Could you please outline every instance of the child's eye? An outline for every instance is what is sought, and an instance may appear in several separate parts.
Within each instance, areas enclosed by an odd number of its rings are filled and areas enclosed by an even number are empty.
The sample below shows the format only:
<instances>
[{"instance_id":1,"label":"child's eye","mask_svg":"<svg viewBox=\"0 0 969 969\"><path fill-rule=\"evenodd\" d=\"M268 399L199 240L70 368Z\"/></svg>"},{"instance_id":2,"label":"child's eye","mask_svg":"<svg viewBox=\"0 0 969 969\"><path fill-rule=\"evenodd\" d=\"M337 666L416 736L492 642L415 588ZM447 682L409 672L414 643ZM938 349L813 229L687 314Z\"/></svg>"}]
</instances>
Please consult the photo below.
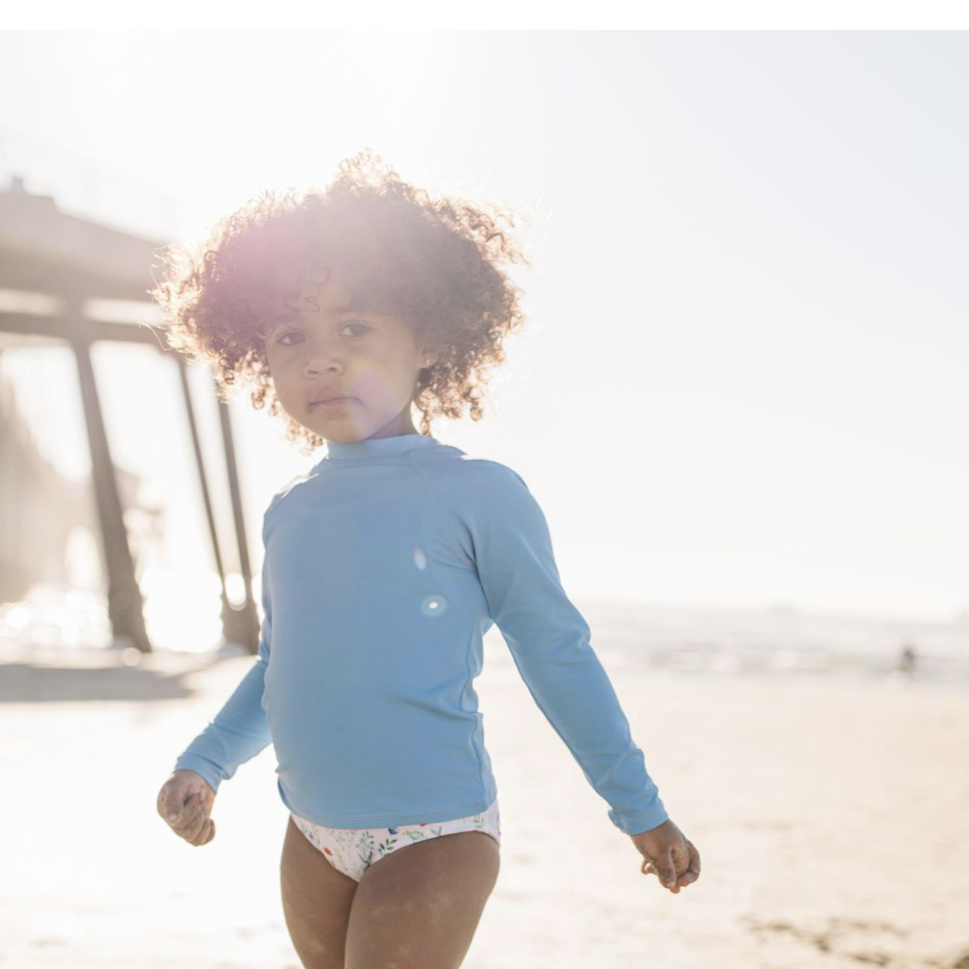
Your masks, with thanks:
<instances>
[{"instance_id":1,"label":"child's eye","mask_svg":"<svg viewBox=\"0 0 969 969\"><path fill-rule=\"evenodd\" d=\"M353 327L359 328L363 331L354 335L361 336L374 328L366 324L357 322L345 323L341 328L341 333L348 328ZM295 330L291 330L284 333L277 338L276 343L285 346L292 346L292 343L284 342L288 336L301 335L301 331Z\"/></svg>"}]
</instances>

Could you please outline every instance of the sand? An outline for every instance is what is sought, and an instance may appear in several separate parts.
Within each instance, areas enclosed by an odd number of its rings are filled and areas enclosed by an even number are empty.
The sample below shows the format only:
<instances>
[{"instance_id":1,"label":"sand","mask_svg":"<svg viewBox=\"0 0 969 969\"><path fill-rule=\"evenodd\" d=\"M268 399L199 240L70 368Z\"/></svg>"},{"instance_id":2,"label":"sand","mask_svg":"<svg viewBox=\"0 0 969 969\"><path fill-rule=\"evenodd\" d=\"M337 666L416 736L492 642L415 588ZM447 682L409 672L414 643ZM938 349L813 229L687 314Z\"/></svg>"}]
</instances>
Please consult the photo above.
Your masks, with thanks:
<instances>
[{"instance_id":1,"label":"sand","mask_svg":"<svg viewBox=\"0 0 969 969\"><path fill-rule=\"evenodd\" d=\"M671 816L701 852L703 870L699 882L674 895L640 872L640 857L629 839L611 825L601 801L532 699L500 640L490 640L485 674L476 682L499 791L503 836L501 873L464 964L467 969L744 969L969 967L969 688L893 680L738 678L713 674L664 674L605 664ZM287 817L276 790L272 747L244 766L220 791L214 810L216 840L198 849L175 837L155 811L155 797L176 756L217 710L253 661L242 655L217 660L160 652L130 667L118 652L13 648L0 652L3 806L0 834L0 966L12 969L256 969L300 969L283 922L278 883L279 854Z\"/></svg>"}]
</instances>

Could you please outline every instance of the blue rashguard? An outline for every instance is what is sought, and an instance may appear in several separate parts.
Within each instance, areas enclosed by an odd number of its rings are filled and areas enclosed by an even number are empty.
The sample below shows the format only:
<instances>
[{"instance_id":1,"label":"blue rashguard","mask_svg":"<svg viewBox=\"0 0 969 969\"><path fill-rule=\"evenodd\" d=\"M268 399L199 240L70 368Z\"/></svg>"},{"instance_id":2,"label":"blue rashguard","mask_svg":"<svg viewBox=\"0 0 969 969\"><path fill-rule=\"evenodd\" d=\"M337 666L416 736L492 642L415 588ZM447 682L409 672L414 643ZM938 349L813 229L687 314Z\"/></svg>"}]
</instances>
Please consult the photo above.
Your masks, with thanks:
<instances>
[{"instance_id":1,"label":"blue rashguard","mask_svg":"<svg viewBox=\"0 0 969 969\"><path fill-rule=\"evenodd\" d=\"M197 771L213 789L272 742L277 757L277 787L288 810L319 825L340 828L382 827L448 820L484 811L498 797L473 681L483 669L483 635L496 623L531 694L598 794L610 805L609 819L629 835L655 828L668 818L607 674L590 643L590 628L561 586L545 515L520 476L509 468L416 433L347 443L329 442L327 457L273 498L263 518L262 596L265 615L256 662L212 721L176 761L175 769Z\"/></svg>"}]
</instances>

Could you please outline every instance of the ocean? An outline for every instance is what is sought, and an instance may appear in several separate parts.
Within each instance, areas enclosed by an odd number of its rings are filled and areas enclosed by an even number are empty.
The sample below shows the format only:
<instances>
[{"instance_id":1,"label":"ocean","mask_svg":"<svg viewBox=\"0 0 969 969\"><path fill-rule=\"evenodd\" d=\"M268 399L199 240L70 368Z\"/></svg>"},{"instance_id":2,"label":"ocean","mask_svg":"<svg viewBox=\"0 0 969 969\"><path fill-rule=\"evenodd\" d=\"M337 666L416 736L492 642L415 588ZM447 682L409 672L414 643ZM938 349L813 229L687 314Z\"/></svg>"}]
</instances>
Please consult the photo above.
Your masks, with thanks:
<instances>
[{"instance_id":1,"label":"ocean","mask_svg":"<svg viewBox=\"0 0 969 969\"><path fill-rule=\"evenodd\" d=\"M814 677L902 677L924 681L969 684L969 615L956 616L951 622L912 621L845 614L820 614L784 607L759 609L696 605L674 605L632 601L590 599L574 596L572 600L591 626L591 644L609 671L640 669L672 674L771 675ZM33 646L47 648L116 649L107 620L106 597L101 593L44 585L35 587L26 601L0 604L0 647L4 656L22 655ZM486 662L513 665L513 659L494 626L485 639ZM231 654L239 649L218 641L217 636L205 650L194 647L185 652Z\"/></svg>"}]
</instances>

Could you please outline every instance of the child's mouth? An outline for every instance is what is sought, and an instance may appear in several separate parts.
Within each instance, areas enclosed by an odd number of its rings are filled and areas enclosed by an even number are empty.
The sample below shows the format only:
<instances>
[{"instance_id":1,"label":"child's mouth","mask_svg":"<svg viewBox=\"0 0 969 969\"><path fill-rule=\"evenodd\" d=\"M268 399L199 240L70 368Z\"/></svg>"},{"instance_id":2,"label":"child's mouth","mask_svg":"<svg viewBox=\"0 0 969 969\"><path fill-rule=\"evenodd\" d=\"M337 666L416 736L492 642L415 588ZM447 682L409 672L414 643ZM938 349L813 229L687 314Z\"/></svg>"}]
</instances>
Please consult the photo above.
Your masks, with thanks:
<instances>
[{"instance_id":1,"label":"child's mouth","mask_svg":"<svg viewBox=\"0 0 969 969\"><path fill-rule=\"evenodd\" d=\"M348 397L337 397L322 401L312 402L309 409L338 409L347 406L356 400L356 398Z\"/></svg>"}]
</instances>

